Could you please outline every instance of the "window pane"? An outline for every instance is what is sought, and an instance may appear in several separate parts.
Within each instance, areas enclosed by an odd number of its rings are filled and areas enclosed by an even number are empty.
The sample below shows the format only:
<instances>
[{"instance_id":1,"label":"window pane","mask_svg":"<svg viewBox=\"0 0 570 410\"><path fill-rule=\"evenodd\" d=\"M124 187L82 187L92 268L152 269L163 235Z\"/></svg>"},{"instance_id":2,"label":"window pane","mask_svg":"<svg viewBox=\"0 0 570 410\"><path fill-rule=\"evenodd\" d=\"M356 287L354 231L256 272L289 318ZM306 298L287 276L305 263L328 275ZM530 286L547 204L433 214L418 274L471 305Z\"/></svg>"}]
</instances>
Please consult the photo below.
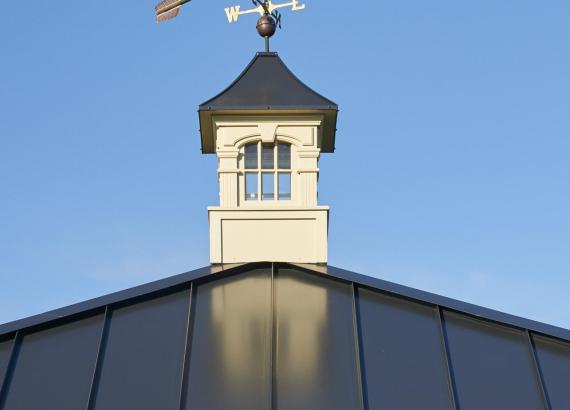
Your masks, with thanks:
<instances>
[{"instance_id":1,"label":"window pane","mask_svg":"<svg viewBox=\"0 0 570 410\"><path fill-rule=\"evenodd\" d=\"M263 145L262 152L262 168L265 169L274 169L274 146L270 145Z\"/></svg>"},{"instance_id":2,"label":"window pane","mask_svg":"<svg viewBox=\"0 0 570 410\"><path fill-rule=\"evenodd\" d=\"M258 200L258 173L245 173L245 200Z\"/></svg>"},{"instance_id":3,"label":"window pane","mask_svg":"<svg viewBox=\"0 0 570 410\"><path fill-rule=\"evenodd\" d=\"M291 167L291 148L290 144L287 144L281 143L279 144L278 145L278 168L281 169L290 169Z\"/></svg>"},{"instance_id":4,"label":"window pane","mask_svg":"<svg viewBox=\"0 0 570 410\"><path fill-rule=\"evenodd\" d=\"M252 143L254 144L249 144L245 146L245 168L248 169L257 169L258 167L258 163L257 158L258 160L257 149L257 143Z\"/></svg>"},{"instance_id":5,"label":"window pane","mask_svg":"<svg viewBox=\"0 0 570 410\"><path fill-rule=\"evenodd\" d=\"M289 173L279 173L278 182L279 194L278 199L281 200L290 200L291 198L291 174Z\"/></svg>"},{"instance_id":6,"label":"window pane","mask_svg":"<svg viewBox=\"0 0 570 410\"><path fill-rule=\"evenodd\" d=\"M272 173L263 173L262 176L262 200L274 200L274 174Z\"/></svg>"}]
</instances>

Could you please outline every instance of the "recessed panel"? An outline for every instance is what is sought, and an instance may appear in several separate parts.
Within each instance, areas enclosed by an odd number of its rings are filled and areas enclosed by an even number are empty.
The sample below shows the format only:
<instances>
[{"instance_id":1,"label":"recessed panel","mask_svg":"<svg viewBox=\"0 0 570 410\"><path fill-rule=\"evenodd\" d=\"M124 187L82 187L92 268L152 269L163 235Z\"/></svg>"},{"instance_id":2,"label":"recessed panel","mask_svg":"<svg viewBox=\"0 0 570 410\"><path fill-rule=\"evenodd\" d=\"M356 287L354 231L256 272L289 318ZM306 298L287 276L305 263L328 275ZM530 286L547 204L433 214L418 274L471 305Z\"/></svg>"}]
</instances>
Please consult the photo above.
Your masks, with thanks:
<instances>
[{"instance_id":1,"label":"recessed panel","mask_svg":"<svg viewBox=\"0 0 570 410\"><path fill-rule=\"evenodd\" d=\"M178 410L180 396L189 306L189 290L177 293L119 309L112 312L107 341L104 353L95 404L96 409Z\"/></svg>"},{"instance_id":2,"label":"recessed panel","mask_svg":"<svg viewBox=\"0 0 570 410\"><path fill-rule=\"evenodd\" d=\"M275 364L276 378L275 404L278 410L312 410L316 409L339 410L359 409L360 404L352 309L352 293L350 285L310 274L289 269L279 269L276 282L276 360Z\"/></svg>"},{"instance_id":3,"label":"recessed panel","mask_svg":"<svg viewBox=\"0 0 570 410\"><path fill-rule=\"evenodd\" d=\"M470 318L462 315L445 312L445 323L453 372L456 384L458 405L463 410L545 409L541 395L538 377L525 332Z\"/></svg>"},{"instance_id":4,"label":"recessed panel","mask_svg":"<svg viewBox=\"0 0 570 410\"><path fill-rule=\"evenodd\" d=\"M222 239L223 259L224 263L255 261L283 261L287 260L301 262L311 261L315 259L316 249L315 239L317 226L317 221L313 219L302 219L285 218L281 219L228 219L222 221Z\"/></svg>"},{"instance_id":5,"label":"recessed panel","mask_svg":"<svg viewBox=\"0 0 570 410\"><path fill-rule=\"evenodd\" d=\"M187 382L186 410L264 409L269 408L271 381L270 361L271 357L271 269L259 269L251 272L218 280L198 286L195 296L191 352Z\"/></svg>"},{"instance_id":6,"label":"recessed panel","mask_svg":"<svg viewBox=\"0 0 570 410\"><path fill-rule=\"evenodd\" d=\"M398 409L415 410L436 409L440 410L451 409L450 394L447 371L437 311L433 308L360 288L359 295L360 325L362 338L361 342L362 358L364 365L366 392L370 409Z\"/></svg>"},{"instance_id":7,"label":"recessed panel","mask_svg":"<svg viewBox=\"0 0 570 410\"><path fill-rule=\"evenodd\" d=\"M5 410L43 409L74 410L86 408L93 376L103 322L103 314L86 319L80 320L67 324L25 335L22 340L6 399Z\"/></svg>"},{"instance_id":8,"label":"recessed panel","mask_svg":"<svg viewBox=\"0 0 570 410\"><path fill-rule=\"evenodd\" d=\"M538 360L546 390L552 409L570 409L570 344L539 336L533 336Z\"/></svg>"}]
</instances>

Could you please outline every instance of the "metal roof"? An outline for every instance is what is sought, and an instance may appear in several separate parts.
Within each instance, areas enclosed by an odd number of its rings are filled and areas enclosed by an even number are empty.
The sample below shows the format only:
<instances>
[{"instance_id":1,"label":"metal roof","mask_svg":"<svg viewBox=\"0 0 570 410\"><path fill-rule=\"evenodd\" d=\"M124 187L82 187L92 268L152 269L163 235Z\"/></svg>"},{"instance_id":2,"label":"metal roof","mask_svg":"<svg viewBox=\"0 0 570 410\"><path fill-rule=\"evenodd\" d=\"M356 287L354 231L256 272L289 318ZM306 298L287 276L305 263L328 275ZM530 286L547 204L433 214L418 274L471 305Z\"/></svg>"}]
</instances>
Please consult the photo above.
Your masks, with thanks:
<instances>
[{"instance_id":1,"label":"metal roof","mask_svg":"<svg viewBox=\"0 0 570 410\"><path fill-rule=\"evenodd\" d=\"M570 409L570 331L532 321L329 266L276 263L259 263L230 266L208 267L0 326L0 410L133 409L340 409L486 409Z\"/></svg>"},{"instance_id":2,"label":"metal roof","mask_svg":"<svg viewBox=\"0 0 570 410\"><path fill-rule=\"evenodd\" d=\"M213 114L233 115L238 114L250 114L275 115L275 111L281 114L287 113L294 114L324 114L322 151L327 152L333 152L336 129L336 123L338 108L337 104L314 91L298 79L286 66L276 52L259 52L255 56L245 69L230 86L214 97L199 105L199 114L203 153L215 153L214 137L211 120Z\"/></svg>"}]
</instances>

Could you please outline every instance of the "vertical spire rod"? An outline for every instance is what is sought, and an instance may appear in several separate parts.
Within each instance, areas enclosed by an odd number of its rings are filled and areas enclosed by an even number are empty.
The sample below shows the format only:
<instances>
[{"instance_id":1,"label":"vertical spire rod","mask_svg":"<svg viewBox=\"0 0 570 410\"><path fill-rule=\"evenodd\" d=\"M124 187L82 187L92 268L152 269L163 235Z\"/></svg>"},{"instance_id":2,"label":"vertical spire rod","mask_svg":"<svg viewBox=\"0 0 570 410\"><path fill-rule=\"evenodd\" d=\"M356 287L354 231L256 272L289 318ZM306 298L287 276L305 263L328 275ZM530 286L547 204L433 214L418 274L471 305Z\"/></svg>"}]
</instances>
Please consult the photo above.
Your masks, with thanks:
<instances>
[{"instance_id":1,"label":"vertical spire rod","mask_svg":"<svg viewBox=\"0 0 570 410\"><path fill-rule=\"evenodd\" d=\"M265 36L264 38L265 40L265 52L269 52L270 51L269 42L269 36Z\"/></svg>"}]
</instances>

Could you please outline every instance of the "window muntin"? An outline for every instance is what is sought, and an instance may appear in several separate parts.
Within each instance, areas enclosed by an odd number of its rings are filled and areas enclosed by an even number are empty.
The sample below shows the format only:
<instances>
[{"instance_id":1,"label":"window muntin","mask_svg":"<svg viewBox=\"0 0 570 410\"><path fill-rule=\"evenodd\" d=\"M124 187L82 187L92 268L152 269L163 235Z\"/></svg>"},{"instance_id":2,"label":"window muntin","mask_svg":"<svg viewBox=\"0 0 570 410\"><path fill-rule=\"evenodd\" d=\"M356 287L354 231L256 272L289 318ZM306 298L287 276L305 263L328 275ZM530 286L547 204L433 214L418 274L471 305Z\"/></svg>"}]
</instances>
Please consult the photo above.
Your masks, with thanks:
<instances>
[{"instance_id":1,"label":"window muntin","mask_svg":"<svg viewBox=\"0 0 570 410\"><path fill-rule=\"evenodd\" d=\"M287 143L268 144L264 144L260 142L256 142L245 145L244 150L244 169L245 201L260 201L291 200L291 145Z\"/></svg>"}]
</instances>

